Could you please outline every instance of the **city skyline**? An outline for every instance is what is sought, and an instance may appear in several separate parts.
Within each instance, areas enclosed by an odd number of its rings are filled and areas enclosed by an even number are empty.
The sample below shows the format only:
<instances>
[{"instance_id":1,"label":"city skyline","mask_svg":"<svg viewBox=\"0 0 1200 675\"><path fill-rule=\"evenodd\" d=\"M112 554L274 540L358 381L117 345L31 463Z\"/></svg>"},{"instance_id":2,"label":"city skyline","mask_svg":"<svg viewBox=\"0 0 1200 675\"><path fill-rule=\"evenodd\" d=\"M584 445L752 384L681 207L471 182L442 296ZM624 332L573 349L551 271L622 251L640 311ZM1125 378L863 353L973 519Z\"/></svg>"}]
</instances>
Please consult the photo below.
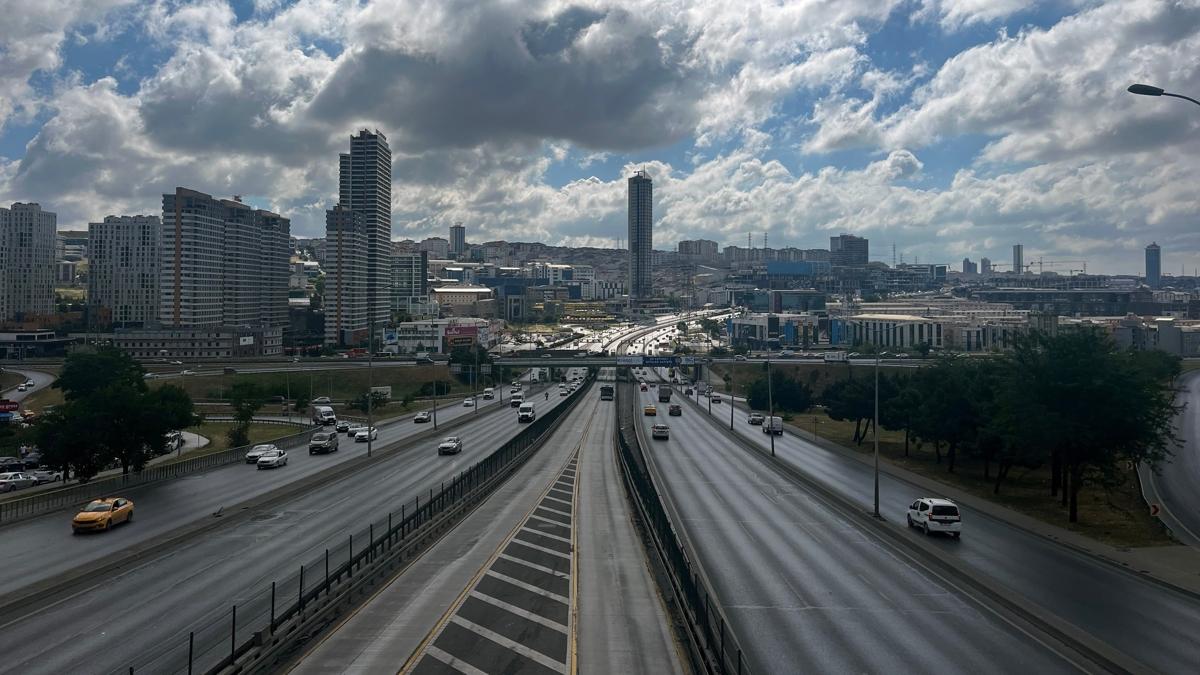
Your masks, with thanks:
<instances>
[{"instance_id":1,"label":"city skyline","mask_svg":"<svg viewBox=\"0 0 1200 675\"><path fill-rule=\"evenodd\" d=\"M827 16L821 6L765 4L752 13L699 1L686 13L600 2L591 9L493 5L467 17L435 11L423 38L412 37L402 2L326 3L311 1L182 3L144 14L136 4L119 1L57 10L24 3L13 26L30 34L28 55L3 81L11 95L0 103L0 203L37 202L58 213L58 228L79 230L110 215L153 212L159 193L189 184L215 194L242 194L247 204L288 216L297 235L318 237L337 198L335 168L326 160L348 132L364 126L388 132L393 148L392 238L421 240L463 221L475 241L504 240L615 247L625 235L624 180L635 168L646 167L656 181L656 238L666 250L681 240L709 239L728 246L767 233L774 247L814 248L843 231L877 241L877 260L889 261L892 243L904 259L952 263L968 256L1004 260L1013 241L1025 244L1025 260L1089 258L1089 272L1139 274L1143 247L1156 240L1170 253L1163 269L1195 268L1200 247L1193 199L1196 112L1182 103L1125 94L1129 82L1149 81L1189 94L1200 92L1200 67L1170 70L1197 46L1200 10L1162 2L988 3L972 9L951 3L849 2ZM585 72L604 67L614 87L626 92L639 76L639 96L618 110L594 104ZM477 82L490 52L505 65L488 86L446 88L445 82ZM440 65L422 71L403 56L417 53ZM635 51L671 56L614 58ZM923 45L914 51L893 49L899 42ZM1090 44L1086 61L1073 45Z\"/></svg>"}]
</instances>

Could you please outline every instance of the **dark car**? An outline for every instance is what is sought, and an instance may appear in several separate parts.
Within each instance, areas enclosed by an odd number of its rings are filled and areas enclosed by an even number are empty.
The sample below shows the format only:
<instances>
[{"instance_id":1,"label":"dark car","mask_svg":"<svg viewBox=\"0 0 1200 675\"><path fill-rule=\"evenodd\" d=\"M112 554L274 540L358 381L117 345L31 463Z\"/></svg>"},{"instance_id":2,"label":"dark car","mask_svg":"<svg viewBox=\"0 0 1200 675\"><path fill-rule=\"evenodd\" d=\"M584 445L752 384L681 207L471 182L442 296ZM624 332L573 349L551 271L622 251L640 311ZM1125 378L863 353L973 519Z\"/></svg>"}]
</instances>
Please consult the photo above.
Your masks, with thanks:
<instances>
[{"instance_id":1,"label":"dark car","mask_svg":"<svg viewBox=\"0 0 1200 675\"><path fill-rule=\"evenodd\" d=\"M331 453L338 450L339 437L336 432L328 432L320 431L313 434L310 439L309 450L310 455Z\"/></svg>"},{"instance_id":2,"label":"dark car","mask_svg":"<svg viewBox=\"0 0 1200 675\"><path fill-rule=\"evenodd\" d=\"M671 404L668 408L668 416L682 416L682 407L678 404Z\"/></svg>"}]
</instances>

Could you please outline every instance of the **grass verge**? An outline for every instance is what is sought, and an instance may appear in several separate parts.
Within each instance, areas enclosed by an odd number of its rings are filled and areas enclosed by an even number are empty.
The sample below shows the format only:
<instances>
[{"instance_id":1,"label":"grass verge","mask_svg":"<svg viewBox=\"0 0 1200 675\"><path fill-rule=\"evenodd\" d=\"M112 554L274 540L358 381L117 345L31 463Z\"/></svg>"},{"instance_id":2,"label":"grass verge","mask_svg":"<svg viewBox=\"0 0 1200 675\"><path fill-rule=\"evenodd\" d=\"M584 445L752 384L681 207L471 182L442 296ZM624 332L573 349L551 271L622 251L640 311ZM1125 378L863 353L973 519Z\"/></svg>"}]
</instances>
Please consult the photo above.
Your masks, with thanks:
<instances>
[{"instance_id":1,"label":"grass verge","mask_svg":"<svg viewBox=\"0 0 1200 675\"><path fill-rule=\"evenodd\" d=\"M223 451L229 448L227 435L234 425L230 422L207 422L196 427L191 427L185 431L197 433L209 439L210 443L201 449L183 454L187 458ZM249 430L249 436L251 444L262 443L268 443L283 437L299 433L304 430L298 426L275 424L261 424L251 423Z\"/></svg>"}]
</instances>

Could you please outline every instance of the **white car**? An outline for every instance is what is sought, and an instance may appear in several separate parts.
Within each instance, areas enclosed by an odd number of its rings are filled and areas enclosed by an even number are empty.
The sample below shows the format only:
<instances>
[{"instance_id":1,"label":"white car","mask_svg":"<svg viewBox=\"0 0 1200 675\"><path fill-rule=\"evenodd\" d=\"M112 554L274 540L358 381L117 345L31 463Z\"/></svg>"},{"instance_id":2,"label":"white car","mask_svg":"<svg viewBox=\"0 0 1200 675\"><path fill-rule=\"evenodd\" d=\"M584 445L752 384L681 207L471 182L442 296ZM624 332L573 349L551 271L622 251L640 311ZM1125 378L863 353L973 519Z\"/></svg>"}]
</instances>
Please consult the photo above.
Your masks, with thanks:
<instances>
[{"instance_id":1,"label":"white car","mask_svg":"<svg viewBox=\"0 0 1200 675\"><path fill-rule=\"evenodd\" d=\"M945 532L956 538L961 537L962 522L961 515L958 507L953 501L941 498L926 497L918 499L909 505L906 517L908 526L921 528L926 535L936 532Z\"/></svg>"},{"instance_id":2,"label":"white car","mask_svg":"<svg viewBox=\"0 0 1200 675\"><path fill-rule=\"evenodd\" d=\"M378 436L378 429L375 427L361 427L355 432L354 436L355 442L366 442L369 440L376 440Z\"/></svg>"},{"instance_id":3,"label":"white car","mask_svg":"<svg viewBox=\"0 0 1200 675\"><path fill-rule=\"evenodd\" d=\"M431 421L431 414L426 411L421 411L415 415L413 419L414 423L427 423Z\"/></svg>"},{"instance_id":4,"label":"white car","mask_svg":"<svg viewBox=\"0 0 1200 675\"><path fill-rule=\"evenodd\" d=\"M669 439L669 426L662 423L659 423L652 425L651 430L652 439L660 439L665 440Z\"/></svg>"},{"instance_id":5,"label":"white car","mask_svg":"<svg viewBox=\"0 0 1200 675\"><path fill-rule=\"evenodd\" d=\"M288 454L284 451L277 448L263 453L257 460L257 468L261 470L265 468L276 468L287 465L288 459Z\"/></svg>"},{"instance_id":6,"label":"white car","mask_svg":"<svg viewBox=\"0 0 1200 675\"><path fill-rule=\"evenodd\" d=\"M367 430L365 425L356 425L354 426L350 426L347 430L347 435L353 439L359 431Z\"/></svg>"},{"instance_id":7,"label":"white car","mask_svg":"<svg viewBox=\"0 0 1200 675\"><path fill-rule=\"evenodd\" d=\"M570 392L566 389L560 389L559 392L560 397L564 397L568 396Z\"/></svg>"},{"instance_id":8,"label":"white car","mask_svg":"<svg viewBox=\"0 0 1200 675\"><path fill-rule=\"evenodd\" d=\"M194 371L190 370L183 370L181 373L182 376L191 376L195 374Z\"/></svg>"},{"instance_id":9,"label":"white car","mask_svg":"<svg viewBox=\"0 0 1200 675\"><path fill-rule=\"evenodd\" d=\"M17 390L17 391L22 392L26 391L29 387L25 384L23 383L18 385Z\"/></svg>"},{"instance_id":10,"label":"white car","mask_svg":"<svg viewBox=\"0 0 1200 675\"><path fill-rule=\"evenodd\" d=\"M451 436L443 439L443 440L438 447L438 455L451 454L456 454L462 452L462 442L460 438L455 436Z\"/></svg>"},{"instance_id":11,"label":"white car","mask_svg":"<svg viewBox=\"0 0 1200 675\"><path fill-rule=\"evenodd\" d=\"M474 399L468 398L463 401L462 407L474 407L475 403Z\"/></svg>"},{"instance_id":12,"label":"white car","mask_svg":"<svg viewBox=\"0 0 1200 675\"><path fill-rule=\"evenodd\" d=\"M765 417L760 413L754 412L756 413L750 413L747 418L747 422L752 425L763 425Z\"/></svg>"},{"instance_id":13,"label":"white car","mask_svg":"<svg viewBox=\"0 0 1200 675\"><path fill-rule=\"evenodd\" d=\"M331 403L330 397L326 396L322 396L316 398L311 401L312 404L317 405L327 405Z\"/></svg>"},{"instance_id":14,"label":"white car","mask_svg":"<svg viewBox=\"0 0 1200 675\"><path fill-rule=\"evenodd\" d=\"M37 479L29 474L21 472L13 472L9 473L0 473L0 492L8 492L24 488L31 487L37 484Z\"/></svg>"},{"instance_id":15,"label":"white car","mask_svg":"<svg viewBox=\"0 0 1200 675\"><path fill-rule=\"evenodd\" d=\"M246 453L245 459L247 464L255 464L262 455L269 451L278 450L277 446L270 444L260 444L252 447L251 450Z\"/></svg>"}]
</instances>

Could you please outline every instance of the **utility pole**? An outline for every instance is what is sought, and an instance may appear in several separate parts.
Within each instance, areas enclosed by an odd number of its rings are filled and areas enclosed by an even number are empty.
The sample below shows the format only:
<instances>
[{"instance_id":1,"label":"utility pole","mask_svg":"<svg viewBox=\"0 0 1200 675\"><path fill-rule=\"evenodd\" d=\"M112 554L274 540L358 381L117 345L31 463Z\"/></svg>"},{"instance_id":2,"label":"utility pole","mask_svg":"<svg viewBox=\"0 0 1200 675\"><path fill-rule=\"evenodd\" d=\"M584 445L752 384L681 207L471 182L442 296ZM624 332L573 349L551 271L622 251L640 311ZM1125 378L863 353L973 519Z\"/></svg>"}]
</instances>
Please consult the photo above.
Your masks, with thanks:
<instances>
[{"instance_id":1,"label":"utility pole","mask_svg":"<svg viewBox=\"0 0 1200 675\"><path fill-rule=\"evenodd\" d=\"M874 420L873 424L874 450L874 517L880 518L879 501L879 438L878 434L879 424L879 377L880 355L879 346L876 344L875 353L875 371L874 378L875 382L874 401Z\"/></svg>"},{"instance_id":2,"label":"utility pole","mask_svg":"<svg viewBox=\"0 0 1200 675\"><path fill-rule=\"evenodd\" d=\"M768 430L773 424L774 413L773 402L773 388L771 372L770 352L768 350L767 355L768 391L769 403L769 409ZM775 457L775 434L772 430L769 434L770 438L771 456Z\"/></svg>"},{"instance_id":3,"label":"utility pole","mask_svg":"<svg viewBox=\"0 0 1200 675\"><path fill-rule=\"evenodd\" d=\"M372 440L374 432L373 423L373 363L374 343L375 321L374 314L372 311L368 340L368 381L367 404L367 457L372 457Z\"/></svg>"}]
</instances>

